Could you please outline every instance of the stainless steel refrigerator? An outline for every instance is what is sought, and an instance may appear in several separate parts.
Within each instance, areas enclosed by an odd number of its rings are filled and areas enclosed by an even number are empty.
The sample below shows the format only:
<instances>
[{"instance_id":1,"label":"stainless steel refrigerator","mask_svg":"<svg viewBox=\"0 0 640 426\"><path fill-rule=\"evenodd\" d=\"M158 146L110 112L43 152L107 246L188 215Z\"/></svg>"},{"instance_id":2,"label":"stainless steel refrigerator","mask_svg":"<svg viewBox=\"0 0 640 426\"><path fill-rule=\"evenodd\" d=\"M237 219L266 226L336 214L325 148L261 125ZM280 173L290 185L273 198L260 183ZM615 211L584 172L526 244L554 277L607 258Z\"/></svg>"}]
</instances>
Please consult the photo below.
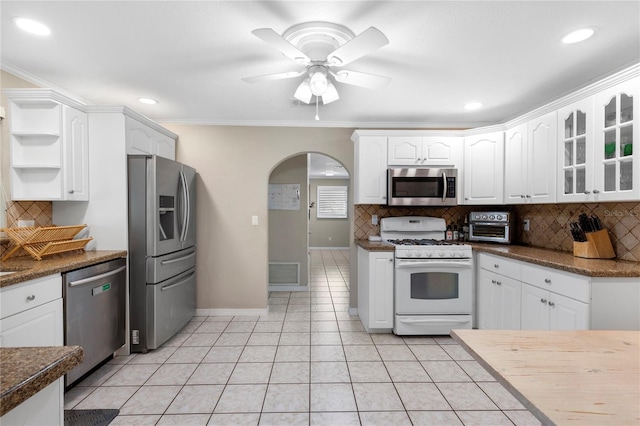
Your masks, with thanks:
<instances>
[{"instance_id":1,"label":"stainless steel refrigerator","mask_svg":"<svg viewBox=\"0 0 640 426\"><path fill-rule=\"evenodd\" d=\"M130 338L132 352L145 352L157 348L174 335L191 320L195 313L195 292L196 285L195 272L196 250L195 203L195 169L174 161L159 156L130 155L128 159L129 256Z\"/></svg>"}]
</instances>

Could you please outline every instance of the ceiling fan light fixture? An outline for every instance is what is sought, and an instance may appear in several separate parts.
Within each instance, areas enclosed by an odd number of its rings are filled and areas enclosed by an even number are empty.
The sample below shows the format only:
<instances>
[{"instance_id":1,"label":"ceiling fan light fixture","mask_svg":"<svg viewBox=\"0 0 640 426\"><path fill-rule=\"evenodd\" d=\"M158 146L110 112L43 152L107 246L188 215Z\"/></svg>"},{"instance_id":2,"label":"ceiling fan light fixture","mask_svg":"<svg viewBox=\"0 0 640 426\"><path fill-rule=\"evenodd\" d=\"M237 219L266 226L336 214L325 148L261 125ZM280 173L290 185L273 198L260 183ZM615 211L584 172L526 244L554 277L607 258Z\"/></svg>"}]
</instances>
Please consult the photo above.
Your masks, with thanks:
<instances>
[{"instance_id":1,"label":"ceiling fan light fixture","mask_svg":"<svg viewBox=\"0 0 640 426\"><path fill-rule=\"evenodd\" d=\"M327 90L329 82L328 82L325 74L321 71L314 71L311 75L309 82L310 87L312 93L316 96L322 96Z\"/></svg>"},{"instance_id":2,"label":"ceiling fan light fixture","mask_svg":"<svg viewBox=\"0 0 640 426\"><path fill-rule=\"evenodd\" d=\"M298 87L294 93L294 97L304 103L309 104L313 95L311 89L309 82L309 78L306 78Z\"/></svg>"},{"instance_id":3,"label":"ceiling fan light fixture","mask_svg":"<svg viewBox=\"0 0 640 426\"><path fill-rule=\"evenodd\" d=\"M322 99L323 105L333 102L339 99L339 96L335 87L331 82L328 82L327 88L326 92L322 95Z\"/></svg>"}]
</instances>

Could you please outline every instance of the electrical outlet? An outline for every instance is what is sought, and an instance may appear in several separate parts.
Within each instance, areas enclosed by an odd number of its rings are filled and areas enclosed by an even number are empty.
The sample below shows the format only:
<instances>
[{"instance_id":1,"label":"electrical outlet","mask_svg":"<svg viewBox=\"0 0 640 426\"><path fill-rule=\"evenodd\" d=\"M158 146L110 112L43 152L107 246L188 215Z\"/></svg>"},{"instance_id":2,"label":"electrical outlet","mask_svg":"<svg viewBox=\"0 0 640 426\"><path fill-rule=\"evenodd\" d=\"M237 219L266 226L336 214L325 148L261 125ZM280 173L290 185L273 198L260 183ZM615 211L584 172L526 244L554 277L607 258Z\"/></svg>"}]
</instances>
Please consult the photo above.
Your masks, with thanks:
<instances>
[{"instance_id":1,"label":"electrical outlet","mask_svg":"<svg viewBox=\"0 0 640 426\"><path fill-rule=\"evenodd\" d=\"M330 235L328 238L328 241L332 241L332 237Z\"/></svg>"},{"instance_id":2,"label":"electrical outlet","mask_svg":"<svg viewBox=\"0 0 640 426\"><path fill-rule=\"evenodd\" d=\"M530 220L528 219L524 219L523 224L523 230L526 231L530 231Z\"/></svg>"},{"instance_id":3,"label":"electrical outlet","mask_svg":"<svg viewBox=\"0 0 640 426\"><path fill-rule=\"evenodd\" d=\"M378 225L378 215L372 215L371 217L372 225Z\"/></svg>"}]
</instances>

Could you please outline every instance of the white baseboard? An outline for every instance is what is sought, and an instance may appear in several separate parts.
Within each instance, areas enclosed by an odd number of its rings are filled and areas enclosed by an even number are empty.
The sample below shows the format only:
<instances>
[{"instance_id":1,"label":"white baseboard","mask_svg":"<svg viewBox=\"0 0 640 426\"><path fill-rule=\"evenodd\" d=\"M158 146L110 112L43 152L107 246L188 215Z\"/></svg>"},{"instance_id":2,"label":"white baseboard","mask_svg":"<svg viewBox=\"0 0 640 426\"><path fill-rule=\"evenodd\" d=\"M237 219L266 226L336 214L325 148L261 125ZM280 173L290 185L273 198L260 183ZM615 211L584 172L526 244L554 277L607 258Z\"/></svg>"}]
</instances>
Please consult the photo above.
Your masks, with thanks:
<instances>
[{"instance_id":1,"label":"white baseboard","mask_svg":"<svg viewBox=\"0 0 640 426\"><path fill-rule=\"evenodd\" d=\"M351 248L349 247L309 247L309 250L348 250Z\"/></svg>"},{"instance_id":2,"label":"white baseboard","mask_svg":"<svg viewBox=\"0 0 640 426\"><path fill-rule=\"evenodd\" d=\"M289 291L304 292L308 292L310 287L306 286L296 285L270 285L269 284L268 289L269 292L274 291Z\"/></svg>"},{"instance_id":3,"label":"white baseboard","mask_svg":"<svg viewBox=\"0 0 640 426\"><path fill-rule=\"evenodd\" d=\"M267 315L269 312L268 307L263 309L196 309L195 316L260 316Z\"/></svg>"}]
</instances>

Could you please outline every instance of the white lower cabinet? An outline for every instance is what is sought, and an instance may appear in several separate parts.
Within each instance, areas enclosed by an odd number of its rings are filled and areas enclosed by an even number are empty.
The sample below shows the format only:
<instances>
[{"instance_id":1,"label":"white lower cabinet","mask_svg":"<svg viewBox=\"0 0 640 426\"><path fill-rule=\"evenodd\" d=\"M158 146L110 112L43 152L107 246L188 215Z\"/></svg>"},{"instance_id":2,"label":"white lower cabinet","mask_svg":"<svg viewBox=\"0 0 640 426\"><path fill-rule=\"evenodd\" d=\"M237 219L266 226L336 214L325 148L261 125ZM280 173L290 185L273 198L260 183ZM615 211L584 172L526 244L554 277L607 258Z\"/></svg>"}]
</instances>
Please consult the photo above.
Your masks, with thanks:
<instances>
[{"instance_id":1,"label":"white lower cabinet","mask_svg":"<svg viewBox=\"0 0 640 426\"><path fill-rule=\"evenodd\" d=\"M521 283L519 279L519 273L509 276L497 273L488 268L498 269L499 264L493 261L493 256L480 254L479 258L478 281L478 328L483 329L520 329L521 313L520 309L521 291Z\"/></svg>"},{"instance_id":2,"label":"white lower cabinet","mask_svg":"<svg viewBox=\"0 0 640 426\"><path fill-rule=\"evenodd\" d=\"M522 314L521 329L579 330L584 330L589 329L589 305L561 295L547 291L531 285L524 283L522 285Z\"/></svg>"},{"instance_id":3,"label":"white lower cabinet","mask_svg":"<svg viewBox=\"0 0 640 426\"><path fill-rule=\"evenodd\" d=\"M32 280L0 289L0 302L2 309L0 313L0 347L16 347L63 346L63 313L61 276L58 274ZM63 425L63 376L0 418L0 425Z\"/></svg>"},{"instance_id":4,"label":"white lower cabinet","mask_svg":"<svg viewBox=\"0 0 640 426\"><path fill-rule=\"evenodd\" d=\"M368 251L358 246L358 314L365 329L369 332L381 329L388 332L393 328L394 314L393 302L394 298L393 290L394 276L394 252Z\"/></svg>"},{"instance_id":5,"label":"white lower cabinet","mask_svg":"<svg viewBox=\"0 0 640 426\"><path fill-rule=\"evenodd\" d=\"M640 289L637 278L610 278L590 277L485 253L477 253L478 327L484 329L586 330L591 329L614 330L640 330Z\"/></svg>"}]
</instances>

